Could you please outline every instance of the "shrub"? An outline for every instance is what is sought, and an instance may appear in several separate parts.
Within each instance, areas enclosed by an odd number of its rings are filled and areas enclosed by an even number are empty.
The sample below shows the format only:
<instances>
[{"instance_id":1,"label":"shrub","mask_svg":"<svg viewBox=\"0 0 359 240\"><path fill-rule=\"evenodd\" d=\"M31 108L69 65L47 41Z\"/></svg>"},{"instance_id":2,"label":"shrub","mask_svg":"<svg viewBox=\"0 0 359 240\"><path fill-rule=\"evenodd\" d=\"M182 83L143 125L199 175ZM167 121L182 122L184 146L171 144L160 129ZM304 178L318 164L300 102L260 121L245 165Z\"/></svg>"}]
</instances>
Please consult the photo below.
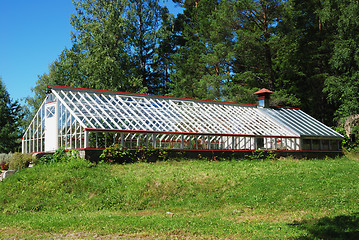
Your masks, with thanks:
<instances>
[{"instance_id":1,"label":"shrub","mask_svg":"<svg viewBox=\"0 0 359 240\"><path fill-rule=\"evenodd\" d=\"M115 144L111 146L106 148L102 153L99 158L103 161L113 163L130 163L135 161L134 158L133 152L132 152L129 150L124 148L122 145L119 144Z\"/></svg>"},{"instance_id":2,"label":"shrub","mask_svg":"<svg viewBox=\"0 0 359 240\"><path fill-rule=\"evenodd\" d=\"M0 164L5 163L9 163L12 155L12 153L0 153Z\"/></svg>"},{"instance_id":3,"label":"shrub","mask_svg":"<svg viewBox=\"0 0 359 240\"><path fill-rule=\"evenodd\" d=\"M40 158L39 161L40 164L53 163L61 162L66 161L67 161L67 157L66 152L64 148L58 148L60 149L56 150L54 154L45 155Z\"/></svg>"},{"instance_id":4,"label":"shrub","mask_svg":"<svg viewBox=\"0 0 359 240\"><path fill-rule=\"evenodd\" d=\"M31 162L33 162L34 159L32 155L28 154L24 154L16 152L17 153L12 154L11 159L10 157L9 169L14 170L19 170L28 167Z\"/></svg>"},{"instance_id":5,"label":"shrub","mask_svg":"<svg viewBox=\"0 0 359 240\"><path fill-rule=\"evenodd\" d=\"M0 156L0 165L4 165L3 164L7 167L9 166L10 160L12 156L12 153L1 153Z\"/></svg>"},{"instance_id":6,"label":"shrub","mask_svg":"<svg viewBox=\"0 0 359 240\"><path fill-rule=\"evenodd\" d=\"M45 155L41 157L38 161L39 164L63 164L63 166L66 166L71 169L75 168L84 167L90 167L94 164L80 157L78 151L65 151L65 149L63 148L59 148L61 149L56 150L54 154Z\"/></svg>"},{"instance_id":7,"label":"shrub","mask_svg":"<svg viewBox=\"0 0 359 240\"><path fill-rule=\"evenodd\" d=\"M137 161L144 162L150 162L163 161L167 160L168 156L168 151L163 149L138 149L140 150L136 150L134 154Z\"/></svg>"},{"instance_id":8,"label":"shrub","mask_svg":"<svg viewBox=\"0 0 359 240\"><path fill-rule=\"evenodd\" d=\"M257 151L253 151L251 155L245 155L245 159L250 160L276 160L277 158L276 154L272 151L255 150Z\"/></svg>"},{"instance_id":9,"label":"shrub","mask_svg":"<svg viewBox=\"0 0 359 240\"><path fill-rule=\"evenodd\" d=\"M125 148L121 145L119 144L115 144L105 149L100 156L100 159L103 161L113 163L122 163L145 162L150 162L163 161L167 159L168 157L168 153L166 150L162 149L145 149L133 150L129 150Z\"/></svg>"}]
</instances>

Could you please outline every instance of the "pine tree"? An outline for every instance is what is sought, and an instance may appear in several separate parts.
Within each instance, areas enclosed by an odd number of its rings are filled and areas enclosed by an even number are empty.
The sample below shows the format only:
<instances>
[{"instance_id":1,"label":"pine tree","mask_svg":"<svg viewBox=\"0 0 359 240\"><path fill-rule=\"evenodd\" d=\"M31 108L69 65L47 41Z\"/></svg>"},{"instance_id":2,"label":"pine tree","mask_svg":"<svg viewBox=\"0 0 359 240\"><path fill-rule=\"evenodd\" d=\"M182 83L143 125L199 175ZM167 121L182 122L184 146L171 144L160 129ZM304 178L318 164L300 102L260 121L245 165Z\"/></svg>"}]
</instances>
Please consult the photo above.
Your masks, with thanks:
<instances>
[{"instance_id":1,"label":"pine tree","mask_svg":"<svg viewBox=\"0 0 359 240\"><path fill-rule=\"evenodd\" d=\"M339 104L339 108L336 113L337 117L347 117L355 114L359 114L359 99L358 95L359 87L359 83L358 79L359 75L359 37L357 30L359 27L359 2L347 0L343 1L337 1L328 1L323 10L324 25L334 25L337 34L334 35L333 44L333 51L329 62L333 72L326 78L325 85L325 91L328 95L329 99L334 103ZM334 12L337 14L329 14Z\"/></svg>"},{"instance_id":2,"label":"pine tree","mask_svg":"<svg viewBox=\"0 0 359 240\"><path fill-rule=\"evenodd\" d=\"M209 84L205 77L208 73L208 67L206 61L203 57L207 52L207 46L211 21L212 14L218 4L217 0L186 0L183 4L185 9L183 15L181 15L183 28L182 35L184 42L183 44L173 57L174 66L173 66L171 75L172 87L171 94L176 96L196 98L207 99L213 98L208 94L208 90L215 86Z\"/></svg>"},{"instance_id":3,"label":"pine tree","mask_svg":"<svg viewBox=\"0 0 359 240\"><path fill-rule=\"evenodd\" d=\"M154 61L152 66L153 70L153 77L157 78L158 92L159 95L165 95L169 94L170 90L171 82L170 78L171 70L174 69L174 65L173 56L177 53L179 48L184 45L184 40L181 34L183 27L182 14L178 15L176 19L172 14L170 14L167 8L163 8L161 20L162 23L158 33L159 33L159 42L156 48L155 47Z\"/></svg>"},{"instance_id":4,"label":"pine tree","mask_svg":"<svg viewBox=\"0 0 359 240\"><path fill-rule=\"evenodd\" d=\"M23 116L21 106L17 101L13 101L10 97L0 77L0 153L6 153L11 152L18 151L21 143L20 138L21 137L20 132L20 122Z\"/></svg>"},{"instance_id":5,"label":"pine tree","mask_svg":"<svg viewBox=\"0 0 359 240\"><path fill-rule=\"evenodd\" d=\"M332 50L332 42L336 31L331 24L323 24L323 6L327 1L307 0L309 1L292 0L285 3L285 13L279 26L279 36L283 39L277 53L277 58L275 64L278 74L277 86L281 89L286 89L290 94L295 94L301 101L300 107L306 112L323 122L332 125L333 114L335 106L328 103L326 95L323 93L324 83L326 79L332 72L329 62ZM331 12L331 16L336 15Z\"/></svg>"},{"instance_id":6,"label":"pine tree","mask_svg":"<svg viewBox=\"0 0 359 240\"><path fill-rule=\"evenodd\" d=\"M159 5L158 0L129 0L128 11L127 9L128 27L129 33L127 41L131 52L131 55L137 67L138 76L142 79L143 86L147 89L147 93L158 94L163 84L158 78L158 73L154 67L156 59L156 49L158 46L160 39L159 30L161 26L161 20L165 10Z\"/></svg>"},{"instance_id":7,"label":"pine tree","mask_svg":"<svg viewBox=\"0 0 359 240\"><path fill-rule=\"evenodd\" d=\"M237 75L238 82L246 81L248 85L259 87L265 87L274 90L276 86L276 76L273 61L279 39L277 37L277 26L280 20L282 12L282 0L236 0L234 1L229 1L229 11L232 16L232 20L235 25L234 28L236 41L235 46L235 54L234 71Z\"/></svg>"}]
</instances>

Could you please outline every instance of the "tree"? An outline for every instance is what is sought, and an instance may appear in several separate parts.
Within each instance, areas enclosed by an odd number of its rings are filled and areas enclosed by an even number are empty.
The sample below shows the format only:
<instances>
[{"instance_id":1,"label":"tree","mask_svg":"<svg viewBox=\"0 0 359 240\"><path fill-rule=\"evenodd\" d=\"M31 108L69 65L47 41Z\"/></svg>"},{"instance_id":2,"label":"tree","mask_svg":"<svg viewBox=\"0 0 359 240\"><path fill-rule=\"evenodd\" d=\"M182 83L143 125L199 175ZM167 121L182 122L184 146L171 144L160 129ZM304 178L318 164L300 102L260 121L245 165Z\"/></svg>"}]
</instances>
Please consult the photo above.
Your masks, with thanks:
<instances>
[{"instance_id":1,"label":"tree","mask_svg":"<svg viewBox=\"0 0 359 240\"><path fill-rule=\"evenodd\" d=\"M129 21L127 17L128 9L128 2L125 0L118 0L114 1L108 0L101 1L81 0L74 0L76 12L71 18L71 23L75 31L72 35L72 47L69 49L64 49L57 59L49 66L49 72L39 76L35 87L32 89L35 94L33 98L27 98L27 103L32 110L38 109L46 93L47 85L52 84L79 87L135 92L146 92L143 87L142 80L138 73L134 58L130 54L131 47L128 42L129 28Z\"/></svg>"},{"instance_id":2,"label":"tree","mask_svg":"<svg viewBox=\"0 0 359 240\"><path fill-rule=\"evenodd\" d=\"M143 91L142 80L136 72L136 64L134 58L130 55L131 47L128 43L128 37L130 33L129 27L128 8L129 3L125 0L118 0L114 1L110 0L98 1L85 0L81 1L73 1L76 9L76 14L72 16L71 23L76 31L72 37L73 45L71 51L63 53L64 59L61 58L56 70L64 73L64 75L74 73L74 70L79 70L80 76L76 73L75 78L67 78L75 81L72 85L92 88L125 91ZM60 67L64 67L64 71Z\"/></svg>"},{"instance_id":3,"label":"tree","mask_svg":"<svg viewBox=\"0 0 359 240\"><path fill-rule=\"evenodd\" d=\"M218 87L210 83L209 79L211 75L205 58L203 57L208 51L207 45L209 36L209 31L211 23L212 15L218 5L218 1L214 0L185 0L182 5L185 7L184 14L177 17L182 19L182 33L183 43L173 57L174 64L172 68L171 79L172 83L171 94L175 96L208 99L213 99L209 90Z\"/></svg>"},{"instance_id":4,"label":"tree","mask_svg":"<svg viewBox=\"0 0 359 240\"><path fill-rule=\"evenodd\" d=\"M255 103L254 92L263 87L273 89L277 88L277 75L275 65L275 61L281 40L278 36L278 25L283 14L283 1L279 0L237 0L225 1L203 0L194 1L189 0L182 2L185 7L182 36L186 42L173 57L175 63L171 77L173 84L173 94L177 96L195 97L209 99L224 100ZM286 103L298 104L297 98L283 90L277 93L279 99L290 99Z\"/></svg>"},{"instance_id":5,"label":"tree","mask_svg":"<svg viewBox=\"0 0 359 240\"><path fill-rule=\"evenodd\" d=\"M297 106L327 124L332 124L333 113L340 105L337 115L342 117L357 114L359 110L359 100L356 94L359 89L357 78L359 71L357 44L359 40L355 30L359 25L356 15L359 11L357 2L352 0L310 0L306 1L296 0L171 0L184 6L184 12L175 18L164 8L160 7L157 0L105 0L101 1L85 0L75 0L76 14L72 16L71 22L75 30L72 37L73 47L64 50L56 60L50 65L48 74L41 75L34 90L36 97L28 100L29 105L38 107L48 84L68 85L72 86L156 94L195 98L255 103L255 98L252 93L260 88L265 87L275 91L273 98L275 104Z\"/></svg>"},{"instance_id":6,"label":"tree","mask_svg":"<svg viewBox=\"0 0 359 240\"><path fill-rule=\"evenodd\" d=\"M207 99L222 100L233 100L229 94L233 81L233 71L234 49L235 40L232 20L229 15L226 7L227 1L222 1L217 4L213 3L211 17L210 15L211 20L209 24L203 26L207 33L203 35L203 41L205 41L206 50L200 57L202 62L206 64L204 75L200 78L200 86L206 90Z\"/></svg>"},{"instance_id":7,"label":"tree","mask_svg":"<svg viewBox=\"0 0 359 240\"><path fill-rule=\"evenodd\" d=\"M14 101L10 98L9 94L6 90L5 86L0 77L0 153L6 153L11 152L18 151L21 144L21 135L19 127L23 116L22 111L20 104L16 101Z\"/></svg>"},{"instance_id":8,"label":"tree","mask_svg":"<svg viewBox=\"0 0 359 240\"><path fill-rule=\"evenodd\" d=\"M332 51L332 41L337 32L331 24L323 24L324 5L329 1L307 0L309 1L291 0L285 2L282 20L278 26L278 35L282 40L279 45L274 67L277 71L277 88L283 89L299 98L301 103L299 107L317 119L330 125L334 124L333 120L333 116L336 106L332 104L328 103L326 95L323 91L325 79L331 74L332 70L329 63ZM327 14L333 16L336 14L328 12Z\"/></svg>"},{"instance_id":9,"label":"tree","mask_svg":"<svg viewBox=\"0 0 359 240\"><path fill-rule=\"evenodd\" d=\"M144 93L144 92L157 93L164 91L166 83L157 77L159 73L155 65L157 57L160 37L158 33L161 25L161 16L167 15L158 4L158 0L105 0L101 1L83 0L74 0L76 12L71 18L71 23L75 31L72 35L72 45L70 49L64 49L57 59L49 67L49 73L40 76L34 89L35 97L26 99L31 108L37 109L45 94L48 84L64 85L69 86Z\"/></svg>"},{"instance_id":10,"label":"tree","mask_svg":"<svg viewBox=\"0 0 359 240\"><path fill-rule=\"evenodd\" d=\"M158 33L159 33L159 41L158 45L155 49L154 61L152 66L154 73L153 77L157 78L157 90L158 94L163 95L167 95L170 91L171 81L170 77L171 75L171 71L174 67L173 57L178 51L180 47L184 45L184 40L181 34L183 27L183 15L181 14L176 18L171 14L169 12L167 8L164 8L162 12L162 23Z\"/></svg>"},{"instance_id":11,"label":"tree","mask_svg":"<svg viewBox=\"0 0 359 240\"><path fill-rule=\"evenodd\" d=\"M243 73L247 76L252 77L253 75L256 79L252 80L253 85L256 81L258 87L266 87L272 90L274 90L276 86L276 76L273 64L273 60L275 56L276 49L279 40L277 36L277 27L280 21L282 14L283 4L283 0L237 0L233 1L229 1L232 11L232 16L234 25L235 36L237 40L235 46L236 51L235 72L239 74Z\"/></svg>"},{"instance_id":12,"label":"tree","mask_svg":"<svg viewBox=\"0 0 359 240\"><path fill-rule=\"evenodd\" d=\"M356 1L347 0L343 1L332 1L328 1L324 9L326 14L329 11L337 13L335 15L327 14L323 16L325 26L333 24L337 32L333 41L333 52L330 59L330 65L333 71L330 74L326 79L325 84L325 91L328 95L330 101L339 105L339 107L336 114L339 118L357 114L359 113L359 99L358 95L359 87L359 50L359 36L356 31L359 27L359 3Z\"/></svg>"},{"instance_id":13,"label":"tree","mask_svg":"<svg viewBox=\"0 0 359 240\"><path fill-rule=\"evenodd\" d=\"M127 16L128 20L128 27L129 33L127 42L131 50L131 54L137 67L137 72L142 81L143 86L146 88L148 93L157 94L163 89L163 83L158 78L158 69L154 68L156 61L156 49L158 46L160 40L160 36L161 21L166 13L166 9L162 8L158 3L158 0L129 0Z\"/></svg>"}]
</instances>

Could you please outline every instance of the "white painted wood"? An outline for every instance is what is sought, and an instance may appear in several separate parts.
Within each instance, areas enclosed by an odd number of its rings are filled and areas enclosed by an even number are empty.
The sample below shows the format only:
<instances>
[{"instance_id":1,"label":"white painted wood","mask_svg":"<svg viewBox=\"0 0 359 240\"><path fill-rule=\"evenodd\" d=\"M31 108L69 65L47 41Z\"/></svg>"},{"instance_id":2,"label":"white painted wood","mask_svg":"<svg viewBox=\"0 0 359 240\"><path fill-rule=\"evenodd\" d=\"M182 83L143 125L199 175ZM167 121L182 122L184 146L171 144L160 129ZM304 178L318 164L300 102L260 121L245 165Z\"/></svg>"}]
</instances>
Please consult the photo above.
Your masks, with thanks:
<instances>
[{"instance_id":1,"label":"white painted wood","mask_svg":"<svg viewBox=\"0 0 359 240\"><path fill-rule=\"evenodd\" d=\"M54 151L58 149L58 119L57 102L51 102L53 103L49 103L45 104L45 151Z\"/></svg>"}]
</instances>

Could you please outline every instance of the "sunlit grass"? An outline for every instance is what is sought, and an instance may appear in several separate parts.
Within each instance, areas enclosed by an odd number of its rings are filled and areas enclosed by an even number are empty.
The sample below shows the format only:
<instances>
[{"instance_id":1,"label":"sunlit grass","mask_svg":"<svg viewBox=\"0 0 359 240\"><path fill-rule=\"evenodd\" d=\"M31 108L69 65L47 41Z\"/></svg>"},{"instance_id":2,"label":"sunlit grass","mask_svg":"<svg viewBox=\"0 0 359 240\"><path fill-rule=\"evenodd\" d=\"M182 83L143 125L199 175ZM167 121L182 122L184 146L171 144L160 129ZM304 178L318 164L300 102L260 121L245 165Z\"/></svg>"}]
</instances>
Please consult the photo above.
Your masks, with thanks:
<instances>
[{"instance_id":1,"label":"sunlit grass","mask_svg":"<svg viewBox=\"0 0 359 240\"><path fill-rule=\"evenodd\" d=\"M188 160L151 163L139 163L123 165L91 165L82 161L65 164L61 163L27 169L17 173L0 184L3 194L0 195L0 239L18 235L21 238L48 238L54 233L56 237L79 238L96 238L92 236L154 238L234 238L247 239L274 238L279 239L320 237L328 234L325 230L315 231L317 223L326 219L333 232L333 220L338 216L350 223L357 220L356 214L359 210L359 162L344 157L335 159L313 160L282 159L274 161L220 161ZM337 235L344 236L346 230L341 230ZM352 227L345 227L353 232L359 230Z\"/></svg>"}]
</instances>

